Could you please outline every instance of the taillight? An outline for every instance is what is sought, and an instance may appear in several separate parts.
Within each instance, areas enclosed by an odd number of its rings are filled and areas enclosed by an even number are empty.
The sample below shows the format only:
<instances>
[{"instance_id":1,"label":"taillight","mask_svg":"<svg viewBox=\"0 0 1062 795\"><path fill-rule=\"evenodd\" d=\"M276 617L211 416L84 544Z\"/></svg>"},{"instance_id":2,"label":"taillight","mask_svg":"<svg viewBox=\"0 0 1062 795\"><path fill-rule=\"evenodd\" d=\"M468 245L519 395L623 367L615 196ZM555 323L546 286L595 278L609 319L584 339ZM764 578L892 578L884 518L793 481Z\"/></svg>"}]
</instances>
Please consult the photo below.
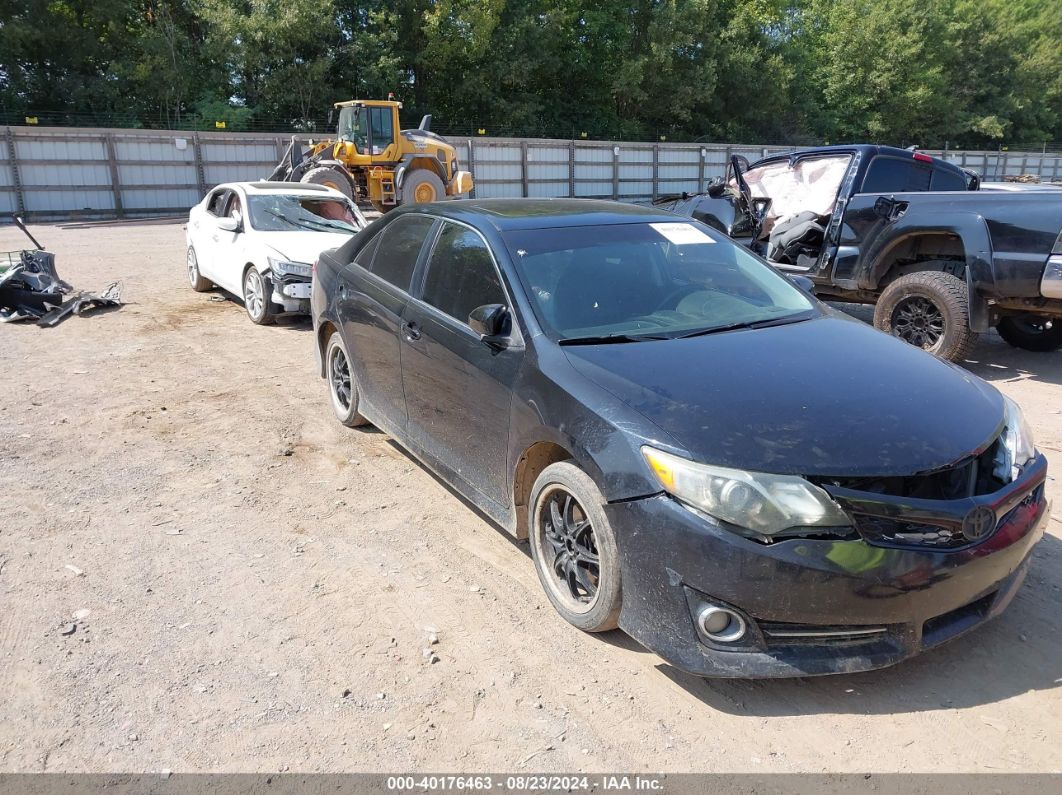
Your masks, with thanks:
<instances>
[{"instance_id":1,"label":"taillight","mask_svg":"<svg viewBox=\"0 0 1062 795\"><path fill-rule=\"evenodd\" d=\"M913 155L914 159L925 162L932 162L933 158L926 154L919 152L914 152Z\"/></svg>"}]
</instances>

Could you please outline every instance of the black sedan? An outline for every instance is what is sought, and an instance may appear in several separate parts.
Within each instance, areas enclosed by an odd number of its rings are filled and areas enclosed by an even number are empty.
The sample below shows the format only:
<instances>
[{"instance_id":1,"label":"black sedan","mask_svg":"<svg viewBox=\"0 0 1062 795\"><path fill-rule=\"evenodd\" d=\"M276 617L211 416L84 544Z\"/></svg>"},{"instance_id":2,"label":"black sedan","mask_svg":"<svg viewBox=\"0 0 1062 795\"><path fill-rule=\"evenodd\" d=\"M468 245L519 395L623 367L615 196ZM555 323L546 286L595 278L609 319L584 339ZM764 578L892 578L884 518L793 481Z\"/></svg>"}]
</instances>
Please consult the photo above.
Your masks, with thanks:
<instances>
[{"instance_id":1,"label":"black sedan","mask_svg":"<svg viewBox=\"0 0 1062 795\"><path fill-rule=\"evenodd\" d=\"M414 206L390 213L317 262L311 301L319 360L337 418L348 427L370 422L388 433L510 533L528 540L544 593L567 622L592 633L619 627L681 669L707 676L794 676L865 670L889 665L948 640L1000 613L1015 596L1049 513L1044 491L1046 468L1017 406L971 374L829 309L755 256L705 225L664 212L609 202L570 200L485 200Z\"/></svg>"}]
</instances>

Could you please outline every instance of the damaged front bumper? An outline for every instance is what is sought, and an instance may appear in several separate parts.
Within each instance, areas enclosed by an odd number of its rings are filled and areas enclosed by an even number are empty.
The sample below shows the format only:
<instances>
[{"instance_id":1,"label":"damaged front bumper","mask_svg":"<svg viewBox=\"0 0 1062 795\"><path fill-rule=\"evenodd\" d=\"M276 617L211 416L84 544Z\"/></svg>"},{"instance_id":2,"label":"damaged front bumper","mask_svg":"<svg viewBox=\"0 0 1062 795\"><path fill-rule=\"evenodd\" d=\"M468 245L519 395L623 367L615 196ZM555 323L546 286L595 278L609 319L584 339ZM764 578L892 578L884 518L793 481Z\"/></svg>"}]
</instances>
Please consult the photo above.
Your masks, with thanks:
<instances>
[{"instance_id":1,"label":"damaged front bumper","mask_svg":"<svg viewBox=\"0 0 1062 795\"><path fill-rule=\"evenodd\" d=\"M663 495L604 506L617 538L623 585L623 605L619 625L635 639L678 668L697 675L712 677L791 677L870 670L894 664L973 629L1006 609L1023 581L1032 547L1042 537L1050 512L1045 496L1046 461L1040 455L1016 482L989 498L997 516L996 529L981 541L959 549L943 550L871 543L863 538L827 539L791 539L764 544L739 536ZM711 605L731 610L746 623L746 633L736 642L718 642L707 637L695 617Z\"/></svg>"},{"instance_id":2,"label":"damaged front bumper","mask_svg":"<svg viewBox=\"0 0 1062 795\"><path fill-rule=\"evenodd\" d=\"M279 274L273 272L270 276L273 290L271 298L272 302L283 307L285 312L307 314L310 310L311 277L285 273Z\"/></svg>"}]
</instances>

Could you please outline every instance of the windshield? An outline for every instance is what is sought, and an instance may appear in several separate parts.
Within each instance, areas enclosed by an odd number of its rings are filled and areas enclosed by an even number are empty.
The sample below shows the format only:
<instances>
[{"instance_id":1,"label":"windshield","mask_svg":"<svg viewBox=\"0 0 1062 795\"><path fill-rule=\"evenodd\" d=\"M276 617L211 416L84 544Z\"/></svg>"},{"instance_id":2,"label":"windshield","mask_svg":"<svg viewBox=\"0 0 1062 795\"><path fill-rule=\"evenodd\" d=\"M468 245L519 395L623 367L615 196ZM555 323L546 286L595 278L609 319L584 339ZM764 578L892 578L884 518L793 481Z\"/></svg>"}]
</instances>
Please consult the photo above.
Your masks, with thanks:
<instances>
[{"instance_id":1,"label":"windshield","mask_svg":"<svg viewBox=\"0 0 1062 795\"><path fill-rule=\"evenodd\" d=\"M259 231L292 231L301 230L347 232L354 233L363 228L367 223L357 207L344 199L334 198L322 198L302 195L266 194L249 196L249 202L252 228Z\"/></svg>"},{"instance_id":2,"label":"windshield","mask_svg":"<svg viewBox=\"0 0 1062 795\"><path fill-rule=\"evenodd\" d=\"M504 236L535 312L547 335L563 344L578 341L628 341L632 339L673 338L743 326L800 320L814 315L815 305L807 295L744 249L698 223L672 222L540 229L510 232Z\"/></svg>"},{"instance_id":3,"label":"windshield","mask_svg":"<svg viewBox=\"0 0 1062 795\"><path fill-rule=\"evenodd\" d=\"M337 137L341 140L352 142L360 153L367 150L368 135L366 119L366 114L362 112L362 108L354 106L341 108L338 120Z\"/></svg>"}]
</instances>

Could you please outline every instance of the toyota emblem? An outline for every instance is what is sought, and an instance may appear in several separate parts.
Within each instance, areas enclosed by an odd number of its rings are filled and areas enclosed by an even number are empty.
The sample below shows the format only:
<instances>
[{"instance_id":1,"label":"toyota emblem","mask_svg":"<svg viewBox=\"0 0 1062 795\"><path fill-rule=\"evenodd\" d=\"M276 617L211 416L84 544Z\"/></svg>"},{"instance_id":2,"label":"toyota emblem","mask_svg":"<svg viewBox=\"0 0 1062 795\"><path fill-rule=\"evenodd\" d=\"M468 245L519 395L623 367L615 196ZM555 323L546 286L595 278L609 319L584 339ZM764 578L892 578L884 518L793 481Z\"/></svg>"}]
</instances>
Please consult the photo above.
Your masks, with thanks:
<instances>
[{"instance_id":1,"label":"toyota emblem","mask_svg":"<svg viewBox=\"0 0 1062 795\"><path fill-rule=\"evenodd\" d=\"M995 529L996 521L995 513L990 509L984 506L977 506L969 511L962 521L962 534L968 541L977 541L987 536Z\"/></svg>"}]
</instances>

